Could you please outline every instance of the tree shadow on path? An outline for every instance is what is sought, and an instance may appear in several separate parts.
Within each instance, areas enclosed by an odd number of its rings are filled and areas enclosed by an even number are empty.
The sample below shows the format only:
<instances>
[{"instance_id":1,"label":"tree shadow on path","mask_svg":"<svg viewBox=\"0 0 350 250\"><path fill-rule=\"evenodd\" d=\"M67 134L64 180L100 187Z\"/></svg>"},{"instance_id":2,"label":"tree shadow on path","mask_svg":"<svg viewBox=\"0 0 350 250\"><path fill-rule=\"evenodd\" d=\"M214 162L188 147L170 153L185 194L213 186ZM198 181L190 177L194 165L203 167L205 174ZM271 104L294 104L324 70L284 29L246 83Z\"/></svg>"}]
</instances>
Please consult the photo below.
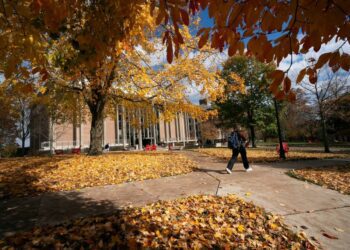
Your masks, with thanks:
<instances>
[{"instance_id":1,"label":"tree shadow on path","mask_svg":"<svg viewBox=\"0 0 350 250\"><path fill-rule=\"evenodd\" d=\"M0 212L1 216L0 221L0 238L11 235L19 231L26 231L36 226L49 225L55 225L72 219L94 215L109 214L118 211L119 207L108 200L96 200L84 197L83 197L81 192L77 191L65 192L49 193L33 197L9 199L0 201Z\"/></svg>"}]
</instances>

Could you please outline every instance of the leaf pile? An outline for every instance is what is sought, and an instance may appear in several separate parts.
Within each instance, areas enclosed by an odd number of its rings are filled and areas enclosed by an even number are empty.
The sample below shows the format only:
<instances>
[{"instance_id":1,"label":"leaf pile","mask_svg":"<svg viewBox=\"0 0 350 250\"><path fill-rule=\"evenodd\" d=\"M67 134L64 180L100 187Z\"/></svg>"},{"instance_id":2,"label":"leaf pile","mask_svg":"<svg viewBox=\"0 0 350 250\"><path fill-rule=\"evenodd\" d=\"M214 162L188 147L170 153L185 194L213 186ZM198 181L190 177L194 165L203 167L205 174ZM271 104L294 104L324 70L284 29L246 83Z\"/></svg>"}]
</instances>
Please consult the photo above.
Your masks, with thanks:
<instances>
[{"instance_id":1,"label":"leaf pile","mask_svg":"<svg viewBox=\"0 0 350 250\"><path fill-rule=\"evenodd\" d=\"M349 158L350 154L340 153L330 153L316 152L294 151L290 151L287 155L286 153L287 160L305 160L320 159L343 158ZM280 161L279 156L276 151L272 150L256 149L251 149L247 148L247 155L249 162L255 163L262 162L273 162ZM198 149L194 149L194 151L204 154L228 160L232 157L232 150L227 148L200 148ZM241 162L241 156L238 157L238 162Z\"/></svg>"},{"instance_id":2,"label":"leaf pile","mask_svg":"<svg viewBox=\"0 0 350 250\"><path fill-rule=\"evenodd\" d=\"M339 193L350 194L350 163L345 165L334 166L320 167L311 167L302 169L294 170L289 171L287 174L298 179L311 182L315 184L323 186L341 192Z\"/></svg>"},{"instance_id":3,"label":"leaf pile","mask_svg":"<svg viewBox=\"0 0 350 250\"><path fill-rule=\"evenodd\" d=\"M32 195L44 192L66 190L71 190L95 186L114 184L119 184L125 182L135 181L177 175L191 172L197 165L182 155L171 153L124 153L108 154L94 157L88 156L66 156L44 157L33 157L6 159L0 159L0 198L7 198Z\"/></svg>"},{"instance_id":4,"label":"leaf pile","mask_svg":"<svg viewBox=\"0 0 350 250\"><path fill-rule=\"evenodd\" d=\"M18 234L7 238L3 241L7 247L12 247L48 249L73 249L150 248L189 248L193 249L208 248L221 248L230 249L234 248L245 249L264 249L268 248L291 249L316 249L305 237L304 233L294 234L285 226L280 218L271 214L267 214L263 209L240 199L233 195L223 197L213 196L195 196L169 201L162 201L140 208L130 208L124 209L111 216L104 216L83 218L62 225L36 228L29 232Z\"/></svg>"}]
</instances>

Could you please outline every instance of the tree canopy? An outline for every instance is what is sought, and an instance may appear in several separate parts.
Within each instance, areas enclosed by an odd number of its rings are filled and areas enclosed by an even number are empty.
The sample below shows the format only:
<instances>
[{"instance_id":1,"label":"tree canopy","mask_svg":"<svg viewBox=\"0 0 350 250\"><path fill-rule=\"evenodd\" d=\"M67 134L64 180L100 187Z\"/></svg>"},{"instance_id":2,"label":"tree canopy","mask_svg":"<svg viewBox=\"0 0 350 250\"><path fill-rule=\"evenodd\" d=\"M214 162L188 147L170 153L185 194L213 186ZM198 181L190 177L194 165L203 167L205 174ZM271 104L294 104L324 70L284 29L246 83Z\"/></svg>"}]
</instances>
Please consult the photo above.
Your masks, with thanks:
<instances>
[{"instance_id":1,"label":"tree canopy","mask_svg":"<svg viewBox=\"0 0 350 250\"><path fill-rule=\"evenodd\" d=\"M228 59L223 65L222 76L227 82L224 100L219 100L216 105L217 105L220 117L223 124L231 128L234 123L242 124L243 125L250 130L250 134L253 148L254 146L255 148L256 128L261 129L264 135L267 136L271 133L274 126L271 127L270 124L275 124L273 116L271 118L271 110L272 101L271 94L268 89L269 80L267 75L274 69L274 65L265 64L258 61L253 57L239 56L235 56ZM244 82L243 89L238 88L240 91L232 90L232 86L243 84L237 79L238 75Z\"/></svg>"},{"instance_id":2,"label":"tree canopy","mask_svg":"<svg viewBox=\"0 0 350 250\"><path fill-rule=\"evenodd\" d=\"M63 36L79 52L79 62L89 68L97 65L115 47L130 48L137 45L145 23L149 20L145 14L146 9L155 19L167 48L167 60L173 62L173 55L179 56L181 47L184 43L180 28L190 24L190 16L207 9L214 23L213 27L205 27L198 31L199 40L198 45L202 48L210 39L212 48L223 50L227 48L230 56L238 53L243 54L247 48L246 52L255 56L262 61L281 63L282 59L290 55L293 63L293 54L305 53L312 48L316 51L320 50L322 44L334 39L349 42L350 15L350 2L346 0L322 0L318 1L308 0L272 1L268 0L234 1L194 0L153 0L149 1L141 0L124 1L118 0L73 0L57 1L53 0L15 1L3 0L1 6L1 18L0 27L2 34L0 41L0 55L3 60L1 68L7 78L17 70L26 70L19 66L25 59L36 65L41 65L40 72L45 80L47 76L46 66L47 58L43 52L50 50L52 42ZM307 75L312 83L317 81L316 70L327 64L335 70L341 68L348 71L350 67L350 55L339 47L332 51L321 55L315 64L301 70L297 79L298 83ZM291 82L286 72L277 70L273 75L274 81L271 88L278 97L287 96L290 100L296 97L290 90Z\"/></svg>"},{"instance_id":3,"label":"tree canopy","mask_svg":"<svg viewBox=\"0 0 350 250\"><path fill-rule=\"evenodd\" d=\"M200 51L222 50L227 49L230 56L237 54L249 54L264 62L275 62L279 64L283 58L290 56L292 65L294 55L307 52L311 49L319 51L322 44L334 39L349 42L350 12L350 2L345 0L324 0L316 1L308 0L272 1L268 0L234 1L194 0L67 0L63 1L49 0L2 0L0 4L0 72L9 80L20 74L27 77L34 75L39 78L37 82L44 93L47 83L53 83L80 93L83 97L92 115L92 144L99 148L102 134L93 131L99 131L105 107L111 98L140 102L148 101L156 105L166 106L168 113L174 112L179 107L198 115L199 110L190 105L185 95L184 80L199 87L202 93L214 99L220 95L220 80L214 71L209 72L202 66L203 60L198 59ZM307 75L311 83L317 82L317 70L327 63L335 71L341 68L348 71L350 67L349 53L340 47L331 52L324 53L311 65L301 70L297 78L298 83ZM269 89L279 98L295 99L287 71L276 70L270 75L274 80ZM167 61L172 64L164 67L164 70L157 70L149 66L142 52L151 53L156 43L165 45ZM213 21L213 25L196 30L189 27L197 21L193 16L204 10L208 11L209 16ZM198 34L196 39L188 39L194 32Z\"/></svg>"}]
</instances>

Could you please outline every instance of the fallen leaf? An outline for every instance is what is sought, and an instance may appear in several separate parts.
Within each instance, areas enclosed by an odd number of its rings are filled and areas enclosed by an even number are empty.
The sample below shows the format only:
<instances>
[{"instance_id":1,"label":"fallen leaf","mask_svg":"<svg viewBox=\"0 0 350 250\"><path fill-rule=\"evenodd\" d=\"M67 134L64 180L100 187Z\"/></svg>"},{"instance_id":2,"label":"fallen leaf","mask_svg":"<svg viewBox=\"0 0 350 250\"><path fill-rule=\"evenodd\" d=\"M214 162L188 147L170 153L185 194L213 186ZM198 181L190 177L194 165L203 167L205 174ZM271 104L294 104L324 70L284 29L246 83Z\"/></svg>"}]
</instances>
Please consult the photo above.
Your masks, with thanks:
<instances>
[{"instance_id":1,"label":"fallen leaf","mask_svg":"<svg viewBox=\"0 0 350 250\"><path fill-rule=\"evenodd\" d=\"M71 155L65 155L50 157L27 157L4 159L0 160L0 177L2 188L3 196L7 198L19 197L36 195L41 193L68 190L76 190L88 187L124 183L124 182L158 178L168 176L174 176L191 172L197 167L196 163L188 159L184 155L160 152L141 152L137 153L118 153L99 156Z\"/></svg>"},{"instance_id":2,"label":"fallen leaf","mask_svg":"<svg viewBox=\"0 0 350 250\"><path fill-rule=\"evenodd\" d=\"M233 195L223 196L198 195L167 201L161 201L142 207L120 209L114 215L94 216L73 220L62 225L39 227L28 232L19 233L5 238L1 246L5 249L19 248L24 249L52 249L56 248L77 249L84 249L88 244L91 249L111 248L122 249L130 248L135 249L153 248L158 249L203 249L222 249L230 247L230 249L259 249L264 247L286 249L315 249L307 239L305 235L292 233L283 222L281 218L267 212L263 209L241 199Z\"/></svg>"},{"instance_id":3,"label":"fallen leaf","mask_svg":"<svg viewBox=\"0 0 350 250\"><path fill-rule=\"evenodd\" d=\"M338 239L338 237L334 236L324 232L323 234L322 232L322 235L330 239Z\"/></svg>"},{"instance_id":4,"label":"fallen leaf","mask_svg":"<svg viewBox=\"0 0 350 250\"><path fill-rule=\"evenodd\" d=\"M336 227L334 229L339 232L344 232L344 230Z\"/></svg>"}]
</instances>

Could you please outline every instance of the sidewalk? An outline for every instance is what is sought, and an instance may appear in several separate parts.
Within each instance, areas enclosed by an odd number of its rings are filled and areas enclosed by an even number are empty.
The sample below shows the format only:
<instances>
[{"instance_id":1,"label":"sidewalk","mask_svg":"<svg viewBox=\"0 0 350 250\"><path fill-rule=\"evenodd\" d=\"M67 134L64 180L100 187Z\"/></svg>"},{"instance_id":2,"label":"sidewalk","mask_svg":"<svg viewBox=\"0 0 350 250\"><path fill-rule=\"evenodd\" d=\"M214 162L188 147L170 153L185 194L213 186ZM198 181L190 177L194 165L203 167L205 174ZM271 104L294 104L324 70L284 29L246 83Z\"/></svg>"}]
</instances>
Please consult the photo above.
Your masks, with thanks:
<instances>
[{"instance_id":1,"label":"sidewalk","mask_svg":"<svg viewBox=\"0 0 350 250\"><path fill-rule=\"evenodd\" d=\"M286 222L292 229L305 231L309 237L315 237L325 249L347 249L350 244L350 196L344 195L332 190L325 189L319 186L299 181L284 174L287 169L309 166L319 166L345 162L350 160L333 160L299 161L253 165L254 171L249 173L244 172L241 164L236 164L232 176L225 173L226 162L200 155L198 153L183 151L186 155L199 163L199 170L186 175L114 185L81 189L74 191L42 194L41 196L0 201L0 236L7 235L19 230L27 230L36 225L53 224L60 223L73 218L90 215L109 213L128 205L139 206L159 200L173 199L198 194L224 195L232 193L263 207L268 211L284 216ZM329 239L321 234L325 232L340 239ZM339 228L345 231L340 233Z\"/></svg>"}]
</instances>

